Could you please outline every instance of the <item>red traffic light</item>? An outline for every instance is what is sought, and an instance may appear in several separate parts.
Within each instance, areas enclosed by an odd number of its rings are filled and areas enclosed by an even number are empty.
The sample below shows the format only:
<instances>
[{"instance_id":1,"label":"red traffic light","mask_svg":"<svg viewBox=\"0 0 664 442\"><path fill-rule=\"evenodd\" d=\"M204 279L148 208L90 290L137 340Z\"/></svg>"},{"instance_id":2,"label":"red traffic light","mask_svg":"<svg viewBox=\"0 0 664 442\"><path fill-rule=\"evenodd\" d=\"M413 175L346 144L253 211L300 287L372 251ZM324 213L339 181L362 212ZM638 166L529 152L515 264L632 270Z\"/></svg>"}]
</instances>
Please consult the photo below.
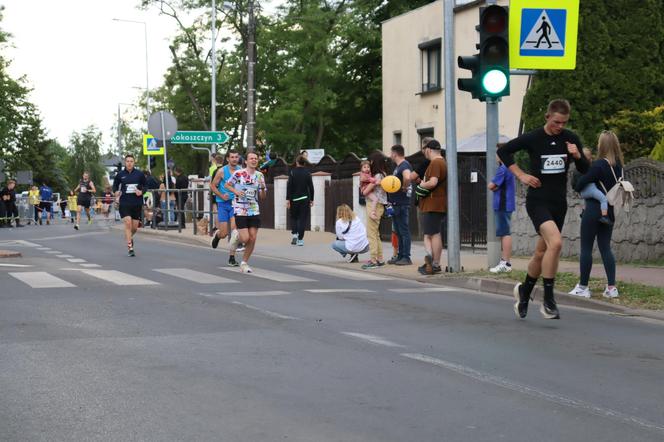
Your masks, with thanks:
<instances>
[{"instance_id":1,"label":"red traffic light","mask_svg":"<svg viewBox=\"0 0 664 442\"><path fill-rule=\"evenodd\" d=\"M490 33L501 33L506 30L508 19L506 9L496 5L492 5L485 8L481 17L481 21L480 26L483 31Z\"/></svg>"}]
</instances>

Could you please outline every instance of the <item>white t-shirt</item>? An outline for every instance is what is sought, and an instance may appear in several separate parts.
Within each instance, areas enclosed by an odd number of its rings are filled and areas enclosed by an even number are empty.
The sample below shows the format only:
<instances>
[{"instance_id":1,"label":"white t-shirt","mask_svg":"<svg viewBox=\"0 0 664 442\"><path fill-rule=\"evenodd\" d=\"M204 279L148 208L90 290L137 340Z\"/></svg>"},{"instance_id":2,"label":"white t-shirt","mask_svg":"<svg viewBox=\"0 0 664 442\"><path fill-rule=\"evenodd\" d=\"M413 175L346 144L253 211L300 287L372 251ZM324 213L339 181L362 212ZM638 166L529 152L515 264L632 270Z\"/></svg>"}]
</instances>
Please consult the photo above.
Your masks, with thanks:
<instances>
[{"instance_id":1,"label":"white t-shirt","mask_svg":"<svg viewBox=\"0 0 664 442\"><path fill-rule=\"evenodd\" d=\"M350 229L345 234L343 233L348 227L348 222L338 219L335 226L336 234L337 238L345 241L345 246L347 250L354 253L363 251L368 247L369 243L367 237L366 230L364 225L359 218L355 217L351 223Z\"/></svg>"}]
</instances>

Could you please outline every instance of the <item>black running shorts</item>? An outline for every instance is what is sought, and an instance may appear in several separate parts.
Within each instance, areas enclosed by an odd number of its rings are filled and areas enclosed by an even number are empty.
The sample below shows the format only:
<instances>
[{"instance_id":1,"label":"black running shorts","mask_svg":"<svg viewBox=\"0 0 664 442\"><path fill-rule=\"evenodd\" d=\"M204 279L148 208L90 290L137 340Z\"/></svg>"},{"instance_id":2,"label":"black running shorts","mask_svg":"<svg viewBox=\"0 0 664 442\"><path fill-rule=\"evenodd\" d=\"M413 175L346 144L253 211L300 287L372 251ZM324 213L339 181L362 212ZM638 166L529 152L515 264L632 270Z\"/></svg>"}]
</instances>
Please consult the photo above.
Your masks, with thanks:
<instances>
[{"instance_id":1,"label":"black running shorts","mask_svg":"<svg viewBox=\"0 0 664 442\"><path fill-rule=\"evenodd\" d=\"M119 213L121 218L130 217L134 220L141 220L141 216L142 206L136 205L119 205Z\"/></svg>"},{"instance_id":2,"label":"black running shorts","mask_svg":"<svg viewBox=\"0 0 664 442\"><path fill-rule=\"evenodd\" d=\"M539 228L544 222L553 221L557 226L560 232L562 232L563 227L567 210L567 206L566 203L550 202L538 200L534 201L526 200L526 208L528 215L532 222L536 232L539 234Z\"/></svg>"},{"instance_id":3,"label":"black running shorts","mask_svg":"<svg viewBox=\"0 0 664 442\"><path fill-rule=\"evenodd\" d=\"M77 198L77 205L84 208L90 208L91 204L91 197L83 197L79 195Z\"/></svg>"},{"instance_id":4,"label":"black running shorts","mask_svg":"<svg viewBox=\"0 0 664 442\"><path fill-rule=\"evenodd\" d=\"M235 221L237 229L255 228L259 229L261 225L260 216L235 216Z\"/></svg>"},{"instance_id":5,"label":"black running shorts","mask_svg":"<svg viewBox=\"0 0 664 442\"><path fill-rule=\"evenodd\" d=\"M443 230L444 223L445 217L445 213L441 212L421 212L420 214L423 234L427 235L431 235L442 234Z\"/></svg>"}]
</instances>

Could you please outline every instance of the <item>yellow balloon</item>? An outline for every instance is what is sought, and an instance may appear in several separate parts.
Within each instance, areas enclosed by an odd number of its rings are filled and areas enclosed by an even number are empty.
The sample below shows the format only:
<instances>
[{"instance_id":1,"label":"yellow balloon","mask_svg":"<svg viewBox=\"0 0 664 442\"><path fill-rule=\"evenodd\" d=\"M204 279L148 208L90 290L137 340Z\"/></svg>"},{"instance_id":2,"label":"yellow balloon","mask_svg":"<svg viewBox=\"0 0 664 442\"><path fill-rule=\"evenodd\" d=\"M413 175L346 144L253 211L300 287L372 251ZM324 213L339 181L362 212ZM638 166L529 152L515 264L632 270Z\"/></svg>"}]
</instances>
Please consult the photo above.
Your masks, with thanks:
<instances>
[{"instance_id":1,"label":"yellow balloon","mask_svg":"<svg viewBox=\"0 0 664 442\"><path fill-rule=\"evenodd\" d=\"M396 192L401 189L401 181L395 176L391 175L382 179L380 184L384 191L388 193L392 193Z\"/></svg>"}]
</instances>

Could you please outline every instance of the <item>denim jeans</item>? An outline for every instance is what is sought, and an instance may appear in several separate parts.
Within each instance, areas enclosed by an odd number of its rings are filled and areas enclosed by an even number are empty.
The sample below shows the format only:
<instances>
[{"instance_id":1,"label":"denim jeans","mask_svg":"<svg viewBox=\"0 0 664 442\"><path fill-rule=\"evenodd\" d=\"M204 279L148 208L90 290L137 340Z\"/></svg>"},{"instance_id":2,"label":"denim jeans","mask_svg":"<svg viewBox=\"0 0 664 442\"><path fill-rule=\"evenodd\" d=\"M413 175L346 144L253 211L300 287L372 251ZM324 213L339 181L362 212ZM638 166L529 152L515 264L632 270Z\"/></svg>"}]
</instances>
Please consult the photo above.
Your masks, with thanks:
<instances>
[{"instance_id":1,"label":"denim jeans","mask_svg":"<svg viewBox=\"0 0 664 442\"><path fill-rule=\"evenodd\" d=\"M393 222L393 228L398 238L398 259L405 258L410 259L411 255L411 241L409 227L409 205L393 205L394 213L392 218Z\"/></svg>"},{"instance_id":2,"label":"denim jeans","mask_svg":"<svg viewBox=\"0 0 664 442\"><path fill-rule=\"evenodd\" d=\"M175 201L171 200L169 200L169 221L174 223L175 219L175 211L174 213L175 207ZM165 201L161 201L161 208L164 219L165 220L166 203Z\"/></svg>"},{"instance_id":3,"label":"denim jeans","mask_svg":"<svg viewBox=\"0 0 664 442\"><path fill-rule=\"evenodd\" d=\"M330 247L345 257L347 254L356 253L360 254L365 253L369 250L368 246L363 249L364 250L358 251L350 251L346 248L345 241L343 240L335 240Z\"/></svg>"}]
</instances>

